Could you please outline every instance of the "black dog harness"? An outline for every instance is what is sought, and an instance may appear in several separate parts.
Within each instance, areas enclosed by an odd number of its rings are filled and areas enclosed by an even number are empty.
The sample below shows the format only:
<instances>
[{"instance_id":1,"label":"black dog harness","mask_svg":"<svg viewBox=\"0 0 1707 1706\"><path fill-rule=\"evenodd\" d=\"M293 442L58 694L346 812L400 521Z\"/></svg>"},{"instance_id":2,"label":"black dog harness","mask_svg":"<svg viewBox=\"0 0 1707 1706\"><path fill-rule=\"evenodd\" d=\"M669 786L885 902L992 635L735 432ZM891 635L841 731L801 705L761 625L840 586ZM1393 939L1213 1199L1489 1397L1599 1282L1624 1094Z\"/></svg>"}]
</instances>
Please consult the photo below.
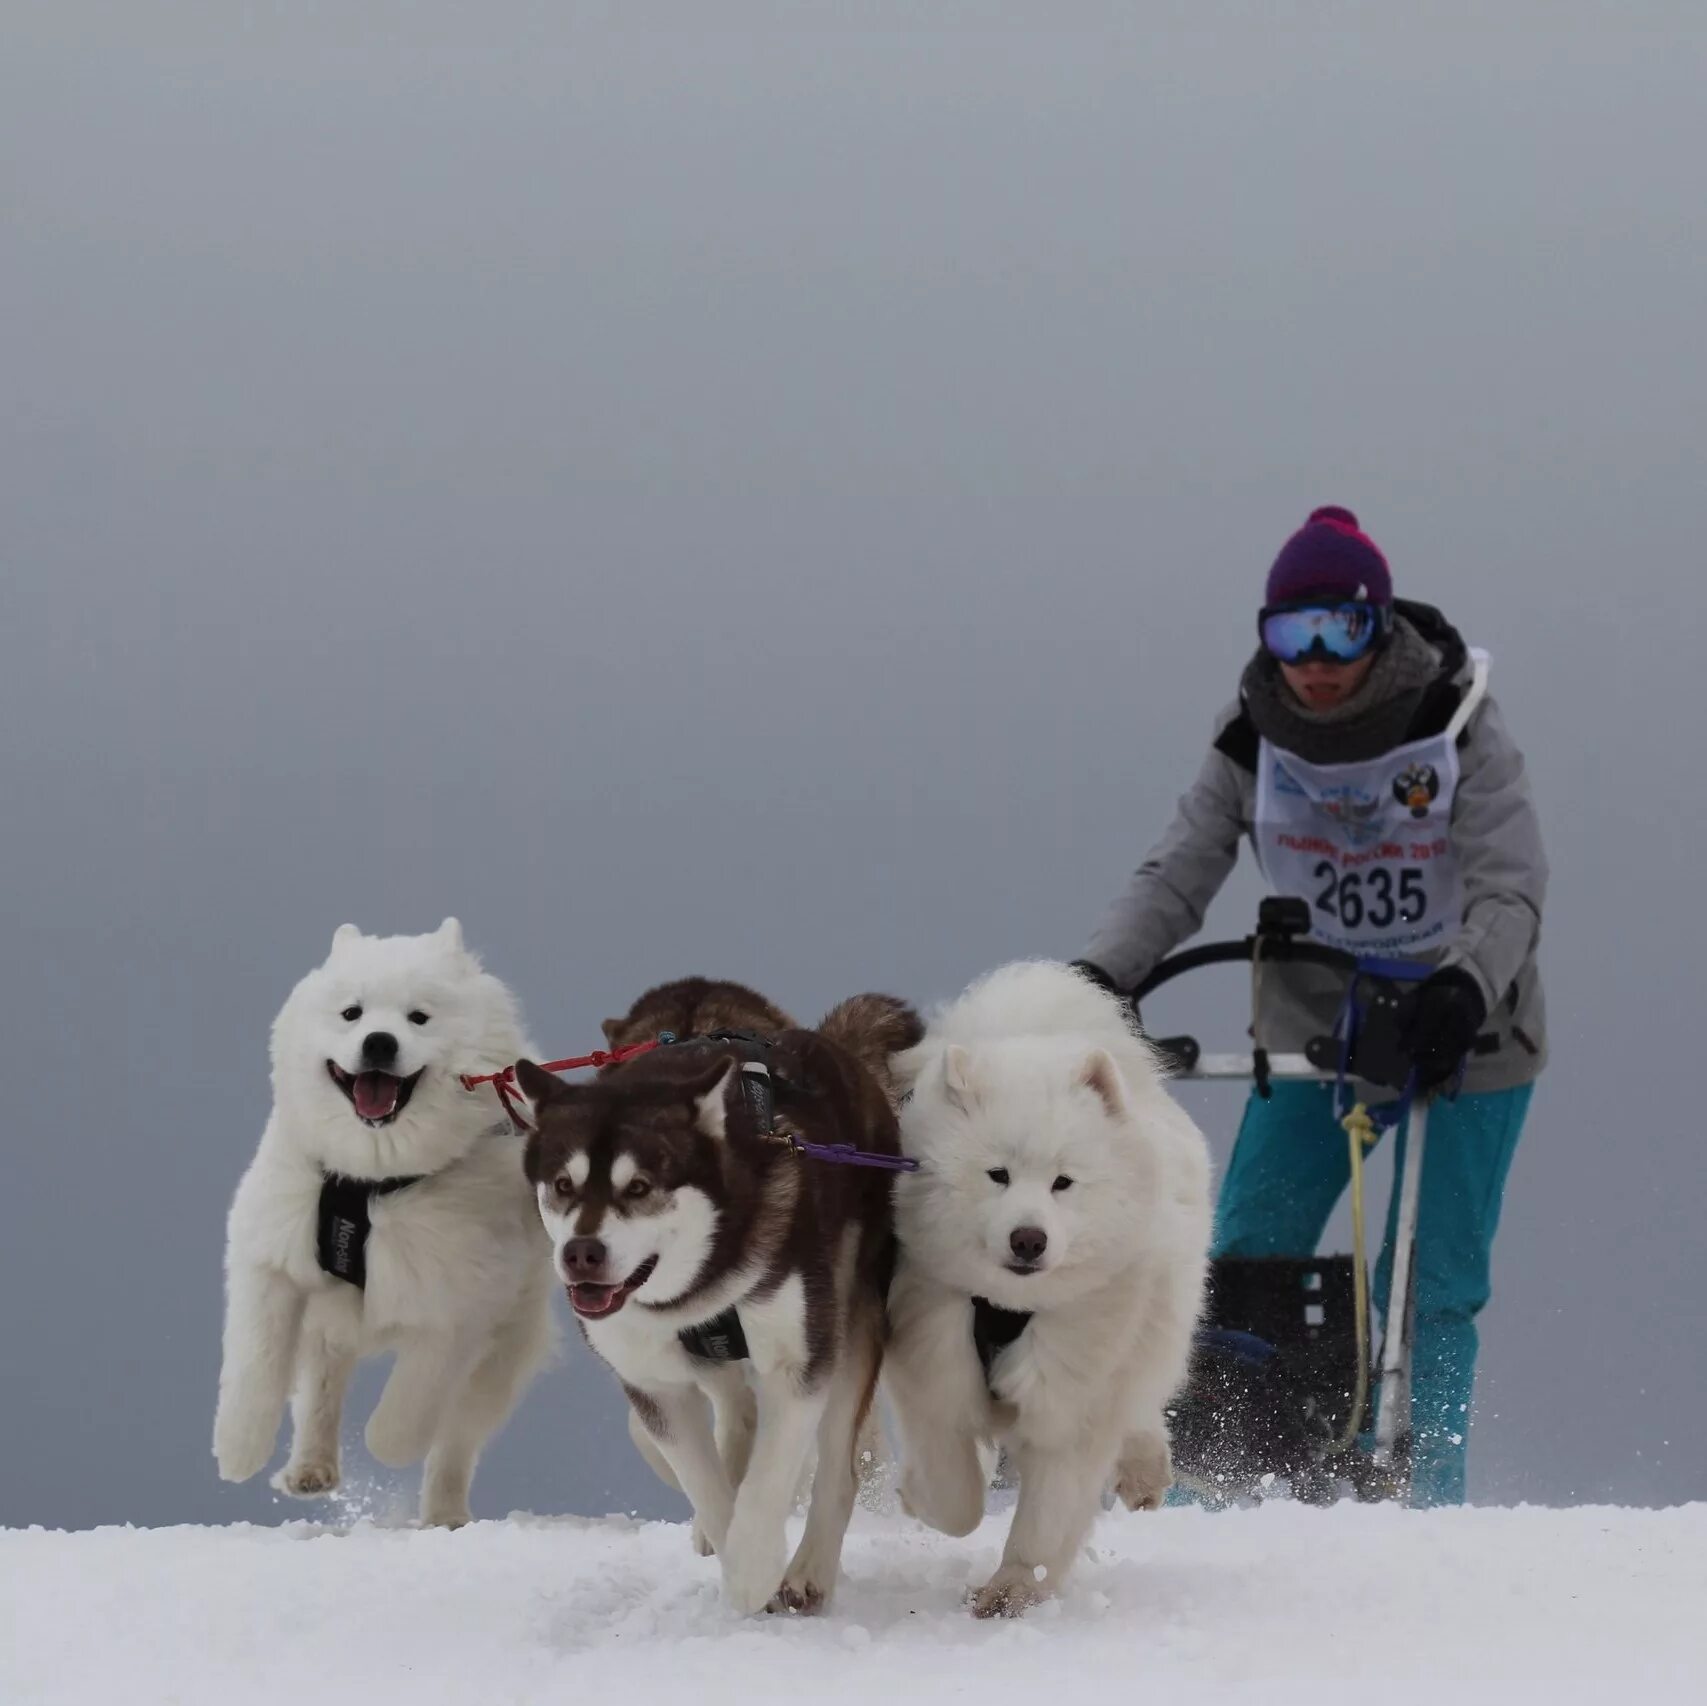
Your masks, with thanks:
<instances>
[{"instance_id":1,"label":"black dog harness","mask_svg":"<svg viewBox=\"0 0 1707 1706\"><path fill-rule=\"evenodd\" d=\"M325 1174L318 1201L317 1238L318 1265L325 1273L364 1289L366 1278L366 1246L371 1227L370 1207L374 1198L388 1195L419 1182L425 1175L395 1177L378 1180L360 1179L329 1173Z\"/></svg>"},{"instance_id":2,"label":"black dog harness","mask_svg":"<svg viewBox=\"0 0 1707 1706\"><path fill-rule=\"evenodd\" d=\"M981 1296L972 1298L973 1308L972 1332L974 1345L988 1387L991 1381L993 1365L998 1354L1017 1340L1032 1318L1031 1312L1013 1311L994 1304Z\"/></svg>"},{"instance_id":3,"label":"black dog harness","mask_svg":"<svg viewBox=\"0 0 1707 1706\"><path fill-rule=\"evenodd\" d=\"M724 1046L735 1046L741 1056L740 1079L748 1111L759 1134L769 1134L774 1121L774 1092L770 1067L753 1052L768 1047L768 1040L746 1032L720 1032L703 1039ZM742 1361L749 1357L749 1347L737 1309L732 1307L719 1315L681 1331L677 1338L691 1357L719 1363Z\"/></svg>"},{"instance_id":4,"label":"black dog harness","mask_svg":"<svg viewBox=\"0 0 1707 1706\"><path fill-rule=\"evenodd\" d=\"M737 1309L732 1307L720 1315L682 1330L677 1338L690 1356L698 1360L722 1363L746 1360L749 1355L749 1347Z\"/></svg>"},{"instance_id":5,"label":"black dog harness","mask_svg":"<svg viewBox=\"0 0 1707 1706\"><path fill-rule=\"evenodd\" d=\"M740 1078L747 1109L759 1134L770 1133L774 1118L774 1093L770 1067L759 1055L770 1047L770 1040L750 1032L727 1030L679 1040L666 1033L659 1040L674 1046L713 1045L735 1051L740 1059ZM749 1347L737 1309L732 1307L716 1316L679 1331L678 1340L690 1356L699 1360L725 1364L748 1359Z\"/></svg>"}]
</instances>

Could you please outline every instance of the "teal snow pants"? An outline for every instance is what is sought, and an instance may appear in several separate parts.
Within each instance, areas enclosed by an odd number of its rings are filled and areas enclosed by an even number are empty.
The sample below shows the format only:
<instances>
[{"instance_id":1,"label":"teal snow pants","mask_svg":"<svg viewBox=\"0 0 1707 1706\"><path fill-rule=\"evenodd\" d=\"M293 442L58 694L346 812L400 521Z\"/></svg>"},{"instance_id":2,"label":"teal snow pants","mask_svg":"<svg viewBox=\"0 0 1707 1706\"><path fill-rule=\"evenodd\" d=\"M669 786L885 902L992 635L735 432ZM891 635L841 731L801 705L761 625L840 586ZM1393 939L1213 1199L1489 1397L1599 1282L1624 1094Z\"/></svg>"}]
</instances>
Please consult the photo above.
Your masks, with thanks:
<instances>
[{"instance_id":1,"label":"teal snow pants","mask_svg":"<svg viewBox=\"0 0 1707 1706\"><path fill-rule=\"evenodd\" d=\"M1461 1504L1465 1495L1465 1462L1478 1342L1476 1317L1490 1296L1490 1257L1507 1174L1530 1101L1533 1085L1434 1102L1430 1110L1418 1216L1412 1414L1414 1434L1412 1504L1421 1506ZM1250 1097L1219 1197L1214 1255L1233 1257L1313 1255L1332 1210L1350 1181L1346 1134L1334 1118L1332 1085L1292 1081L1274 1083L1272 1100ZM1374 1289L1376 1333L1384 1317L1390 1284L1397 1191L1392 1192ZM1397 1132L1396 1167L1402 1167L1405 1133Z\"/></svg>"}]
</instances>

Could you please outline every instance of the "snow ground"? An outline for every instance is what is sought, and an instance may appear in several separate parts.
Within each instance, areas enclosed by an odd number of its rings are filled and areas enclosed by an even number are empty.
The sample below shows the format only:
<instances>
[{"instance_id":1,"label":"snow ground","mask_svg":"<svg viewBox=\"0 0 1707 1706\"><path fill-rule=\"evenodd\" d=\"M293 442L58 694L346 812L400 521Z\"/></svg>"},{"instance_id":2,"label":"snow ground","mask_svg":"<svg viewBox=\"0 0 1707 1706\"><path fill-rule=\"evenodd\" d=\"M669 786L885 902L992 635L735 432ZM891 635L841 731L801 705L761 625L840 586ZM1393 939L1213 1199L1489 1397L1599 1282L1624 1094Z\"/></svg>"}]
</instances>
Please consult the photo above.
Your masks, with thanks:
<instances>
[{"instance_id":1,"label":"snow ground","mask_svg":"<svg viewBox=\"0 0 1707 1706\"><path fill-rule=\"evenodd\" d=\"M958 1603L964 1587L993 1567L1007 1519L998 1515L965 1542L936 1537L901 1519L858 1513L839 1598L823 1618L736 1620L719 1602L715 1563L692 1556L684 1526L636 1521L514 1518L446 1534L360 1525L0 1532L0 1699L8 1706L334 1706L673 1703L967 1700L997 1703L1264 1701L1265 1705L1606 1701L1641 1688L1644 1706L1701 1698L1707 1658L1707 1504L1661 1511L1596 1508L1410 1512L1348 1505L1325 1511L1278 1504L1215 1515L1191 1509L1104 1517L1064 1600L1015 1623L975 1623Z\"/></svg>"}]
</instances>

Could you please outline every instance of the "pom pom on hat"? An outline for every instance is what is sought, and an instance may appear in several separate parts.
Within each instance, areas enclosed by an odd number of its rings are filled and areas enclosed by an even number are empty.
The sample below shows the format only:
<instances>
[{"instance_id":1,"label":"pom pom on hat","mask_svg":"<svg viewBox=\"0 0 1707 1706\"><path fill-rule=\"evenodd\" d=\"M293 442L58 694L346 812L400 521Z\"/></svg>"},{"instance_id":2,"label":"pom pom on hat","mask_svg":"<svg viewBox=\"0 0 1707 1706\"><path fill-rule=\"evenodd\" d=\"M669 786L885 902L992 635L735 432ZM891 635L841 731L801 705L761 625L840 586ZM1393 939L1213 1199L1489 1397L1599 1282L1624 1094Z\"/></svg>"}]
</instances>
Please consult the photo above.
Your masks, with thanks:
<instances>
[{"instance_id":1,"label":"pom pom on hat","mask_svg":"<svg viewBox=\"0 0 1707 1706\"><path fill-rule=\"evenodd\" d=\"M1265 591L1265 604L1271 606L1317 597L1345 600L1364 600L1379 606L1389 606L1393 598L1392 578L1385 557L1360 526L1355 513L1341 506L1327 504L1312 511L1303 526L1286 541L1270 570Z\"/></svg>"}]
</instances>

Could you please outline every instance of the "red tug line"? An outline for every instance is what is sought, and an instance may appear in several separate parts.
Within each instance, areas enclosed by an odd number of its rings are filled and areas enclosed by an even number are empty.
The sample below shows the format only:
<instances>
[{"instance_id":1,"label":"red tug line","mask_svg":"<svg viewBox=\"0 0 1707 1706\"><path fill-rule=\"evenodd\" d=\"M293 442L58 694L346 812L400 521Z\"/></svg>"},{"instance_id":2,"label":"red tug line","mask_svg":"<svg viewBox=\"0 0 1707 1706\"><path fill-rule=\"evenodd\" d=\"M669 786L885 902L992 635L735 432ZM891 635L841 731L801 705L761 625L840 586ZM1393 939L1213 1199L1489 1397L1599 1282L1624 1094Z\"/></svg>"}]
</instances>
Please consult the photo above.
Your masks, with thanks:
<instances>
[{"instance_id":1,"label":"red tug line","mask_svg":"<svg viewBox=\"0 0 1707 1706\"><path fill-rule=\"evenodd\" d=\"M498 1072L480 1075L460 1075L461 1087L471 1092L484 1084L492 1084L504 1110L518 1131L531 1129L520 1113L521 1098L517 1089L514 1064ZM607 1051L595 1051L587 1055L540 1063L543 1070L558 1073L591 1067L598 1068L616 1064L659 1047L658 1041L650 1040Z\"/></svg>"}]
</instances>

